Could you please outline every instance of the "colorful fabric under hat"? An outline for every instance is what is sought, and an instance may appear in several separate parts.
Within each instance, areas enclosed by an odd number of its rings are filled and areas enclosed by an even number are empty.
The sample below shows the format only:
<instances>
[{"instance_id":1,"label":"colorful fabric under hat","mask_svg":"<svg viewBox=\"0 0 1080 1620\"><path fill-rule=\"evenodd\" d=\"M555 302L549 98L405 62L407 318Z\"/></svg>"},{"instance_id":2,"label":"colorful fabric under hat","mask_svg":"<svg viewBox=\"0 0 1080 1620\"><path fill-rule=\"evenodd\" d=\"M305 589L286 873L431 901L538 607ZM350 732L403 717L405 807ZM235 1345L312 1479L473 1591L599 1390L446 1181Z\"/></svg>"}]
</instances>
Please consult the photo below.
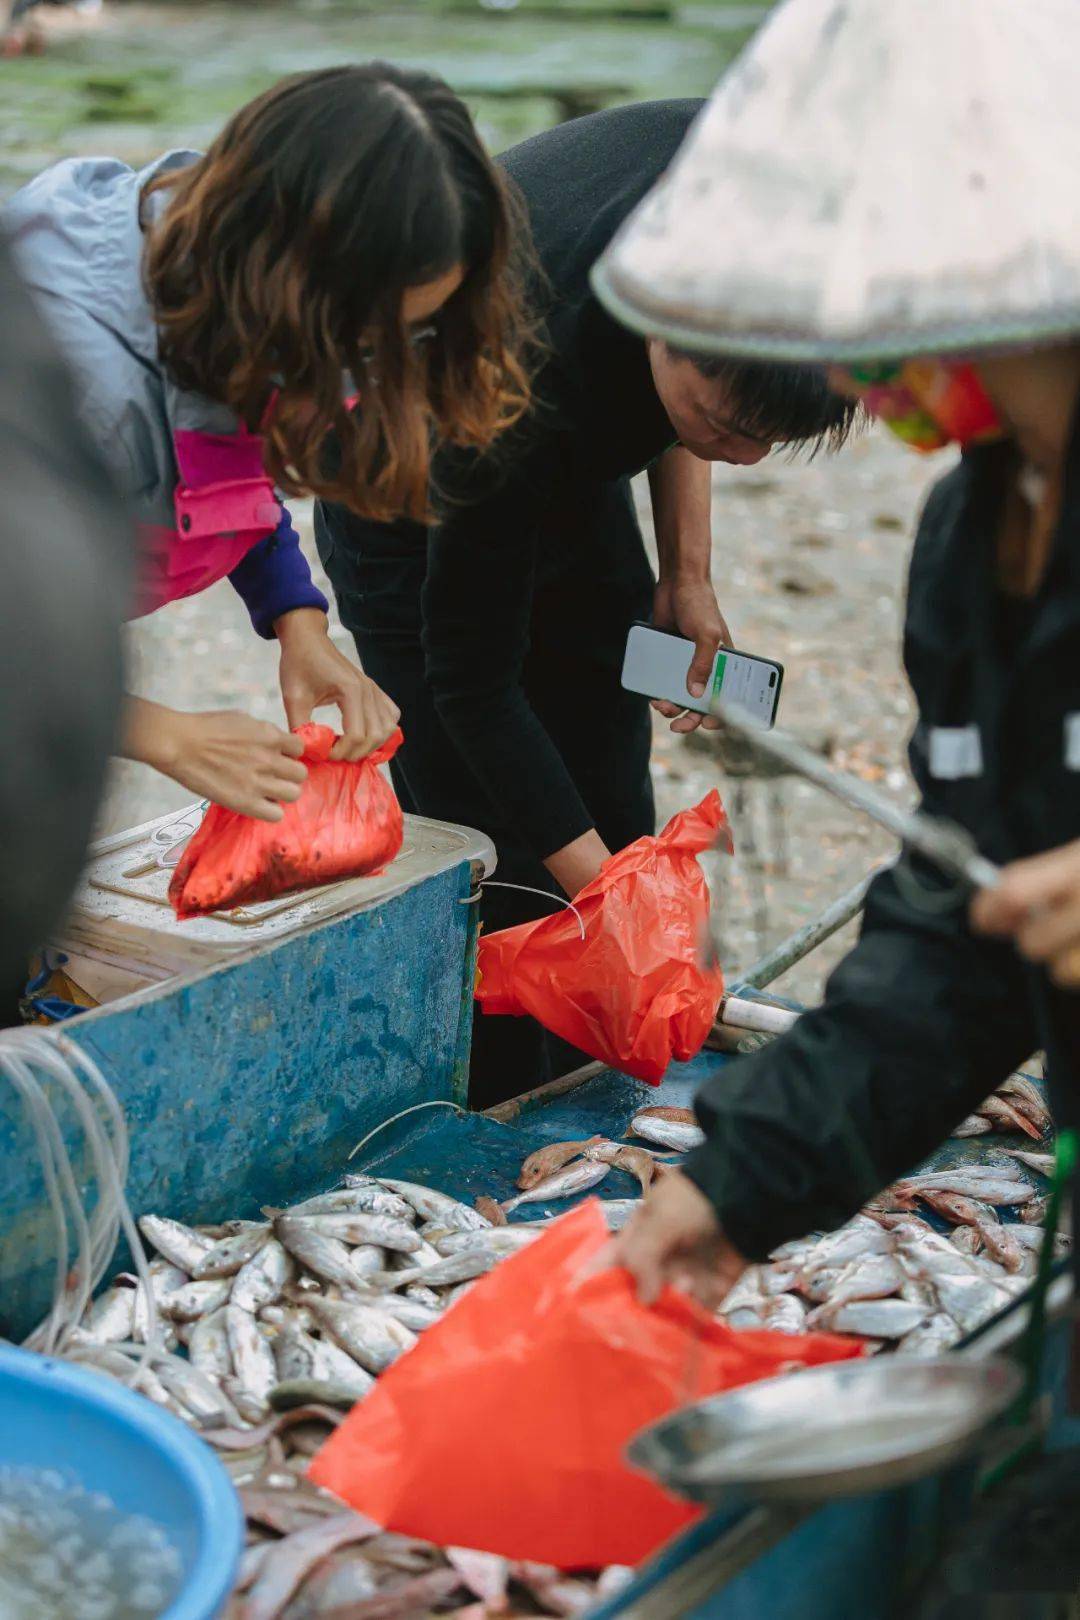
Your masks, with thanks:
<instances>
[{"instance_id":1,"label":"colorful fabric under hat","mask_svg":"<svg viewBox=\"0 0 1080 1620\"><path fill-rule=\"evenodd\" d=\"M851 364L842 371L868 410L905 443L923 452L933 452L952 442L962 445L989 441L1002 435L1003 427L974 367L970 363L921 358L912 361Z\"/></svg>"}]
</instances>

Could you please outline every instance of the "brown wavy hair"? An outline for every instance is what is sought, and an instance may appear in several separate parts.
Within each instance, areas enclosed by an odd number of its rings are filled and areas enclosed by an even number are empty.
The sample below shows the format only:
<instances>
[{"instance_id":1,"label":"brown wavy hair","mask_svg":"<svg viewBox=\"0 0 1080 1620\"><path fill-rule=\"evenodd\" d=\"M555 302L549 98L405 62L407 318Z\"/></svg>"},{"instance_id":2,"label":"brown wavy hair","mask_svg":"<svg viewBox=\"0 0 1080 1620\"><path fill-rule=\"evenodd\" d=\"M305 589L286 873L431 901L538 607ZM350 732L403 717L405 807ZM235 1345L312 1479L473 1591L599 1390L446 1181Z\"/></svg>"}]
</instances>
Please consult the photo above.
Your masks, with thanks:
<instances>
[{"instance_id":1,"label":"brown wavy hair","mask_svg":"<svg viewBox=\"0 0 1080 1620\"><path fill-rule=\"evenodd\" d=\"M266 469L284 491L335 500L371 519L428 518L430 460L437 442L483 451L528 409L531 332L524 289L528 254L524 212L508 180L486 154L463 102L436 76L375 62L300 74L283 81L237 112L203 156L188 166L160 173L143 189L144 281L156 319L162 363L179 386L230 406L251 431L264 432ZM434 318L435 332L419 343L402 322L404 291L433 281L460 264L465 279ZM347 406L343 375L354 380L357 403Z\"/></svg>"}]
</instances>

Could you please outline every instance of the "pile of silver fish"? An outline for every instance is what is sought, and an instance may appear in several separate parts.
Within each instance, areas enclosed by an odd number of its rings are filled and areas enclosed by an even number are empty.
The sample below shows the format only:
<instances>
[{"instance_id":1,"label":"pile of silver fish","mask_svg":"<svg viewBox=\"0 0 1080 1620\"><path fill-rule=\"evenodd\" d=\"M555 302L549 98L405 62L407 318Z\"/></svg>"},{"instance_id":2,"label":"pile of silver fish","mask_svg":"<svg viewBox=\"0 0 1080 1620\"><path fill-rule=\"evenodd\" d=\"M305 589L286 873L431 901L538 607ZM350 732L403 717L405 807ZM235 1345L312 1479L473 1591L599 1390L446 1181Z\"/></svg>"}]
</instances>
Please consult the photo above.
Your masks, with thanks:
<instances>
[{"instance_id":1,"label":"pile of silver fish","mask_svg":"<svg viewBox=\"0 0 1080 1620\"><path fill-rule=\"evenodd\" d=\"M774 1251L767 1264L749 1268L721 1305L720 1314L731 1326L772 1329L795 1334L817 1330L860 1336L872 1351L888 1349L904 1354L938 1354L990 1319L1028 1286L1046 1235L1041 1220L1047 1203L1017 1162L1034 1158L1052 1163L1052 1156L1002 1152L1005 1164L963 1164L914 1175L898 1182L840 1230L787 1243ZM951 1228L946 1234L923 1217L920 1208L930 1211ZM1059 1254L1067 1251L1070 1240L1063 1233L1055 1239Z\"/></svg>"},{"instance_id":2,"label":"pile of silver fish","mask_svg":"<svg viewBox=\"0 0 1080 1620\"><path fill-rule=\"evenodd\" d=\"M505 1224L505 1212L491 1200L492 1218L438 1191L395 1179L350 1175L340 1189L264 1215L264 1219L195 1227L154 1214L138 1222L143 1236L156 1251L148 1272L160 1330L155 1346L146 1290L135 1276L123 1275L93 1303L66 1351L71 1358L131 1384L193 1426L217 1449L238 1490L248 1522L248 1545L228 1620L401 1620L432 1612L565 1617L575 1615L628 1576L617 1568L571 1579L553 1568L386 1534L304 1478L310 1460L348 1410L475 1279L536 1238L546 1221ZM626 1220L634 1200L610 1203L612 1224Z\"/></svg>"},{"instance_id":3,"label":"pile of silver fish","mask_svg":"<svg viewBox=\"0 0 1080 1620\"><path fill-rule=\"evenodd\" d=\"M611 1174L638 1183L634 1195L603 1202L610 1228L619 1229L638 1206L641 1193L704 1138L692 1112L658 1105L637 1110L621 1143L598 1137L545 1145L524 1159L514 1197L466 1205L437 1190L393 1178L352 1174L339 1189L251 1219L195 1228L161 1216L146 1216L138 1224L157 1254L148 1267L151 1302L137 1276L122 1276L93 1303L65 1353L136 1387L192 1425L218 1450L239 1491L248 1522L248 1547L228 1620L405 1620L437 1610L463 1616L574 1616L629 1577L618 1568L570 1578L551 1568L385 1533L306 1480L308 1462L353 1404L473 1282L542 1233L549 1218L529 1219L527 1207L586 1194ZM1050 1174L1054 1155L1033 1150L992 1149L991 1161L923 1172L896 1183L840 1230L792 1241L746 1272L719 1311L731 1326L858 1335L873 1350L936 1354L991 1317L1026 1286L1042 1242L1046 1200L1032 1178ZM1018 1076L980 1111L958 1134L1009 1128L1040 1139L1051 1124L1038 1089Z\"/></svg>"}]
</instances>

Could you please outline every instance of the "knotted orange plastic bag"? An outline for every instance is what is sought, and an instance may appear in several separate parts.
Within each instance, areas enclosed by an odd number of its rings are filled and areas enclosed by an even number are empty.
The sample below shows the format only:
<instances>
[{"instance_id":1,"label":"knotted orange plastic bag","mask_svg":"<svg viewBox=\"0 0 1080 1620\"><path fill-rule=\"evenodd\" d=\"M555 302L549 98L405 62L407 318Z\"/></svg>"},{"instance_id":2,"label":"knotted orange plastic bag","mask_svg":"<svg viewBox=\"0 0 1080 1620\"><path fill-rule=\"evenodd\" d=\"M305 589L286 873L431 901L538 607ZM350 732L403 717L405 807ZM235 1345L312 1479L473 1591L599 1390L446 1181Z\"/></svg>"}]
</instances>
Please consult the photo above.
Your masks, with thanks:
<instances>
[{"instance_id":1,"label":"knotted orange plastic bag","mask_svg":"<svg viewBox=\"0 0 1080 1620\"><path fill-rule=\"evenodd\" d=\"M169 898L178 917L184 919L273 898L287 892L381 871L400 851L404 820L395 793L377 767L391 758L403 740L399 729L378 749L358 762L331 761L329 755L338 737L330 727L306 723L295 732L304 742L302 761L309 771L298 801L284 806L283 820L272 824L212 805L182 855L169 885Z\"/></svg>"},{"instance_id":2,"label":"knotted orange plastic bag","mask_svg":"<svg viewBox=\"0 0 1080 1620\"><path fill-rule=\"evenodd\" d=\"M856 1356L860 1348L850 1340L731 1329L669 1287L653 1308L640 1305L627 1271L608 1268L582 1280L582 1271L609 1239L599 1201L593 1198L475 1285L379 1381L330 1439L309 1468L310 1478L386 1528L433 1541L571 1568L637 1563L698 1516L698 1509L672 1497L624 1462L625 1446L638 1430L687 1401L779 1373L785 1368Z\"/></svg>"},{"instance_id":3,"label":"knotted orange plastic bag","mask_svg":"<svg viewBox=\"0 0 1080 1620\"><path fill-rule=\"evenodd\" d=\"M714 789L696 808L677 813L659 836L641 838L610 858L573 901L585 932L571 909L480 938L476 998L487 1014L531 1015L550 1030L600 1061L649 1083L658 1085L673 1058L684 1062L698 1053L711 1029L724 988L719 965L706 966L704 957L709 904L708 889L696 856L719 841L732 853L731 833L719 795Z\"/></svg>"}]
</instances>

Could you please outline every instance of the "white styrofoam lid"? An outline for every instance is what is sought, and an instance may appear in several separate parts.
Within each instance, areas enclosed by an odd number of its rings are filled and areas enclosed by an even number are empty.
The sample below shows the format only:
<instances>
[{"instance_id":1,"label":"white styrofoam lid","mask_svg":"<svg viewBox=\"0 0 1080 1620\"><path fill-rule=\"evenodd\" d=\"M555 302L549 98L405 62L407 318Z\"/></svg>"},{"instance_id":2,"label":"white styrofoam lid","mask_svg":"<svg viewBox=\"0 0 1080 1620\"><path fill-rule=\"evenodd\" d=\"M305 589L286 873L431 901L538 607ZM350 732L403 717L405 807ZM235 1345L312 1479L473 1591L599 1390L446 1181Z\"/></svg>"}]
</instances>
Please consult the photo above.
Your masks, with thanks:
<instances>
[{"instance_id":1,"label":"white styrofoam lid","mask_svg":"<svg viewBox=\"0 0 1080 1620\"><path fill-rule=\"evenodd\" d=\"M177 920L168 902L167 889L179 851L201 821L202 806L194 805L94 844L66 921L64 933L105 946L122 943L163 962L211 959L267 943L338 914L366 909L464 861L481 862L486 873L494 869L495 855L491 841L478 831L424 818L405 815L404 842L397 858L379 875L349 880L188 921Z\"/></svg>"}]
</instances>

